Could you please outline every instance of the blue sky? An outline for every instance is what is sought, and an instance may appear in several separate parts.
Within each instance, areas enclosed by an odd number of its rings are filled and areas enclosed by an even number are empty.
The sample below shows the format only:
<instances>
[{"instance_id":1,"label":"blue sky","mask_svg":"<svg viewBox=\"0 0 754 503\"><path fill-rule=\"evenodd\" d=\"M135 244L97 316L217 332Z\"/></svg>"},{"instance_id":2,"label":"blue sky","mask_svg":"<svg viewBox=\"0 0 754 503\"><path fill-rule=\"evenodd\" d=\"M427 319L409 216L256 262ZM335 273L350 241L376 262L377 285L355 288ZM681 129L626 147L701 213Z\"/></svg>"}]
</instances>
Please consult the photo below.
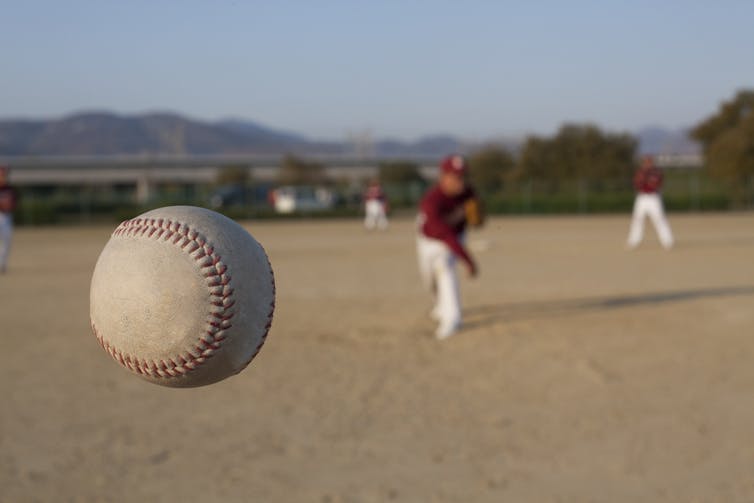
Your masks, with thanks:
<instances>
[{"instance_id":1,"label":"blue sky","mask_svg":"<svg viewBox=\"0 0 754 503\"><path fill-rule=\"evenodd\" d=\"M706 117L740 88L754 86L754 2L606 1L281 1L169 0L101 1L0 0L0 117L58 117L82 110L108 110L130 114L156 110L173 111L206 121L235 116L320 139L344 139L348 133L370 132L373 136L412 139L426 134L447 133L474 140L527 133L551 133L564 122L592 122L611 130L633 130L650 124L673 128L691 125Z\"/></svg>"}]
</instances>

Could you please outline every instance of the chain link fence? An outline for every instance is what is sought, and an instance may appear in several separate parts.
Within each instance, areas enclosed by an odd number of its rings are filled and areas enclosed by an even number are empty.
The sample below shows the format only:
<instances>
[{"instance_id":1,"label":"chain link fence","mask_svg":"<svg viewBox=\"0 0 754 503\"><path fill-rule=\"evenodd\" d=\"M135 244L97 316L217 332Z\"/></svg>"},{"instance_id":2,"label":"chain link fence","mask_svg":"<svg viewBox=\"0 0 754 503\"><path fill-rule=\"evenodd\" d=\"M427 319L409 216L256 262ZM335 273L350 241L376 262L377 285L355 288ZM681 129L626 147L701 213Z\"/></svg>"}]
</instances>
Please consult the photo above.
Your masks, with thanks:
<instances>
[{"instance_id":1,"label":"chain link fence","mask_svg":"<svg viewBox=\"0 0 754 503\"><path fill-rule=\"evenodd\" d=\"M14 217L20 225L42 225L64 223L88 223L121 221L152 208L170 205L192 205L208 207L221 211L234 218L291 218L276 215L265 196L273 186L253 182L239 189L246 195L228 205L216 207L213 203L219 188L211 184L161 184L152 188L149 201L138 203L134 186L124 185L102 186L94 185L21 187L21 203ZM562 180L522 179L508 183L499 191L491 194L482 187L477 187L490 214L578 214L630 212L635 195L629 179L570 179ZM711 178L701 170L666 170L662 198L668 211L683 212L738 210L754 210L754 175L738 184ZM355 216L361 213L361 185L330 185L337 195L335 206L330 210L307 215L311 217ZM405 185L388 185L384 187L392 208L398 211L412 212L430 183L413 182Z\"/></svg>"}]
</instances>

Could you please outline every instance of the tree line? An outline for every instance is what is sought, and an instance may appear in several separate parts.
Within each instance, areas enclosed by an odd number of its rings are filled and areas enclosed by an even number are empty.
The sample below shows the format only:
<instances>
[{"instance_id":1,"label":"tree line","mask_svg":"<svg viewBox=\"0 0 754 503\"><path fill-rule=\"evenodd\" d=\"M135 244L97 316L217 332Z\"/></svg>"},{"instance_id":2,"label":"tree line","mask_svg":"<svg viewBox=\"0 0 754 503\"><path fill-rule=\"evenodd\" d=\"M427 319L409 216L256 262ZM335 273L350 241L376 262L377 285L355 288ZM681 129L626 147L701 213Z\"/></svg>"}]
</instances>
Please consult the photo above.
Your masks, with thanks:
<instances>
[{"instance_id":1,"label":"tree line","mask_svg":"<svg viewBox=\"0 0 754 503\"><path fill-rule=\"evenodd\" d=\"M500 195L509 187L519 187L528 180L535 180L550 193L562 191L563 185L576 180L593 190L608 181L622 180L626 188L630 189L630 181L637 163L638 140L630 133L605 131L593 124L564 124L554 135L531 135L515 150L496 144L489 144L476 149L468 154L472 181L479 191L486 195ZM722 103L717 111L701 121L690 130L689 135L702 144L705 160L705 174L739 187L750 185L754 179L754 90L742 90L731 99ZM281 184L332 184L338 181L328 180L324 164L288 154L282 160L277 182ZM406 160L393 160L380 163L378 177L383 184L394 186L425 185L430 182L424 179L418 163ZM239 177L239 173L228 172L227 178Z\"/></svg>"},{"instance_id":2,"label":"tree line","mask_svg":"<svg viewBox=\"0 0 754 503\"><path fill-rule=\"evenodd\" d=\"M508 185L519 183L523 180L537 179L546 183L552 191L557 191L562 182L576 179L589 184L598 184L602 181L619 179L630 180L636 165L638 141L632 134L607 132L592 124L565 124L552 136L528 136L518 152L496 145L488 145L469 154L472 180L481 191L492 194L500 192ZM745 89L740 91L731 99L722 103L717 111L701 121L689 131L689 136L701 144L704 156L704 174L729 183L734 190L754 185L754 90ZM418 167L403 162L398 166L388 163L381 168L381 178L389 182L418 176Z\"/></svg>"}]
</instances>

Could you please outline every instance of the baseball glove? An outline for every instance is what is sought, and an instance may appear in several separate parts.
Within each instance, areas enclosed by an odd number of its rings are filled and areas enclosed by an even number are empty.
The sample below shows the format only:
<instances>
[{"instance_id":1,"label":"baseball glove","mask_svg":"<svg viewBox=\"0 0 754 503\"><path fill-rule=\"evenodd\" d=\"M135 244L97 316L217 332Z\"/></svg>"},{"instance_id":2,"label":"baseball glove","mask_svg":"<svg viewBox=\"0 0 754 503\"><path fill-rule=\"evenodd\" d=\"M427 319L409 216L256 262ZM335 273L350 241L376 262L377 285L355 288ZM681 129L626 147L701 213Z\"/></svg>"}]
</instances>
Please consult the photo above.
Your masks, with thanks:
<instances>
[{"instance_id":1,"label":"baseball glove","mask_svg":"<svg viewBox=\"0 0 754 503\"><path fill-rule=\"evenodd\" d=\"M479 200L475 198L471 198L464 203L464 208L467 224L472 227L479 227L483 225L484 221L484 212L481 204Z\"/></svg>"}]
</instances>

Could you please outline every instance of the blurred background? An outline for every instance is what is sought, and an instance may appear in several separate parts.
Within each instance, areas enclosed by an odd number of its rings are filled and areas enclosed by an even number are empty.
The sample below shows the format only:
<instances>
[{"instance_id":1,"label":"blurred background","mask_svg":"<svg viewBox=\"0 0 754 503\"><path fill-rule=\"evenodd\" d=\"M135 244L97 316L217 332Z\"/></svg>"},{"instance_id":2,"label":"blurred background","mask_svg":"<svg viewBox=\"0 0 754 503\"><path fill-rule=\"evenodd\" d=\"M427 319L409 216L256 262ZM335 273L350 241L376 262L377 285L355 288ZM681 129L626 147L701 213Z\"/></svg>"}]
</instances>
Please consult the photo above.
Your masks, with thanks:
<instances>
[{"instance_id":1,"label":"blurred background","mask_svg":"<svg viewBox=\"0 0 754 503\"><path fill-rule=\"evenodd\" d=\"M115 221L159 205L190 204L211 207L237 218L263 218L301 213L311 216L357 215L367 180L379 177L395 210L412 208L434 176L439 158L453 151L470 156L474 180L493 214L629 212L633 201L631 176L637 156L650 153L666 171L665 205L675 211L750 209L754 204L754 93L748 60L750 4L733 1L714 6L701 2L633 3L597 2L518 4L431 2L386 2L379 5L347 2L265 4L260 2L135 2L123 7L78 1L62 4L41 1L4 5L0 49L5 74L0 85L0 163L14 167L10 180L22 193L15 221L22 225Z\"/></svg>"}]
</instances>

